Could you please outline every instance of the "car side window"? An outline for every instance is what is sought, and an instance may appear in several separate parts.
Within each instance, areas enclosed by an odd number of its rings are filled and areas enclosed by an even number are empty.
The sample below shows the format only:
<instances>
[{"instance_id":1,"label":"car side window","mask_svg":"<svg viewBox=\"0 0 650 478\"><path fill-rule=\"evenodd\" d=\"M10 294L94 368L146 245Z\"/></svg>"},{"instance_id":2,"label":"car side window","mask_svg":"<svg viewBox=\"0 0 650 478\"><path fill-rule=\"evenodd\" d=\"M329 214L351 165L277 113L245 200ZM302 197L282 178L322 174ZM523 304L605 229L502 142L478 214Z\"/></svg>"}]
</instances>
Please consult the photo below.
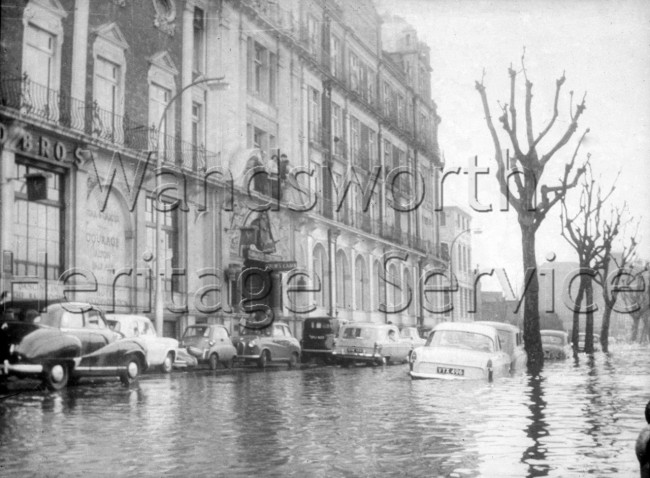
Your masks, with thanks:
<instances>
[{"instance_id":1,"label":"car side window","mask_svg":"<svg viewBox=\"0 0 650 478\"><path fill-rule=\"evenodd\" d=\"M273 327L273 336L277 336L280 337L284 336L284 331L282 327L277 325Z\"/></svg>"},{"instance_id":2,"label":"car side window","mask_svg":"<svg viewBox=\"0 0 650 478\"><path fill-rule=\"evenodd\" d=\"M80 329L84 327L83 316L81 313L74 313L67 311L63 311L61 316L60 325L61 323L61 328Z\"/></svg>"},{"instance_id":3,"label":"car side window","mask_svg":"<svg viewBox=\"0 0 650 478\"><path fill-rule=\"evenodd\" d=\"M85 317L85 323L87 328L100 329L105 329L106 325L103 320L100 314L97 310L91 310L84 313Z\"/></svg>"},{"instance_id":4,"label":"car side window","mask_svg":"<svg viewBox=\"0 0 650 478\"><path fill-rule=\"evenodd\" d=\"M284 326L282 327L284 331L284 335L288 337L292 337L292 335L290 329L286 326Z\"/></svg>"},{"instance_id":5,"label":"car side window","mask_svg":"<svg viewBox=\"0 0 650 478\"><path fill-rule=\"evenodd\" d=\"M229 337L228 332L224 327L218 327L217 326L215 336L216 334L216 338L221 338L226 339Z\"/></svg>"}]
</instances>

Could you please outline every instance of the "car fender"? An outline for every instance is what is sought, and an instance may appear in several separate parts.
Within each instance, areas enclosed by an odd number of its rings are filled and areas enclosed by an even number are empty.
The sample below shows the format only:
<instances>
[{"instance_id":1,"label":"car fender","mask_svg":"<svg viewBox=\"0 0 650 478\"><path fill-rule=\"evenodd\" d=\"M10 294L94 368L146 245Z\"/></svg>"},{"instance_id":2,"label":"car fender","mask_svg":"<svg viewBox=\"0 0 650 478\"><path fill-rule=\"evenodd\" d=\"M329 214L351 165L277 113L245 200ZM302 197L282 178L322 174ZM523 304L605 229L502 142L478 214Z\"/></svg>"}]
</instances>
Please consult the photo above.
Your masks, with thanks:
<instances>
[{"instance_id":1,"label":"car fender","mask_svg":"<svg viewBox=\"0 0 650 478\"><path fill-rule=\"evenodd\" d=\"M146 356L146 350L143 346L135 340L127 339L123 339L109 344L94 352L82 357L78 365L84 367L118 367L123 366L127 356L132 355L136 355L140 360L142 367L142 372L146 371L149 365Z\"/></svg>"},{"instance_id":2,"label":"car fender","mask_svg":"<svg viewBox=\"0 0 650 478\"><path fill-rule=\"evenodd\" d=\"M17 343L14 352L30 362L40 362L49 361L53 359L70 359L80 356L82 345L80 339L75 336L63 333L57 329L47 328L39 328L27 334Z\"/></svg>"}]
</instances>

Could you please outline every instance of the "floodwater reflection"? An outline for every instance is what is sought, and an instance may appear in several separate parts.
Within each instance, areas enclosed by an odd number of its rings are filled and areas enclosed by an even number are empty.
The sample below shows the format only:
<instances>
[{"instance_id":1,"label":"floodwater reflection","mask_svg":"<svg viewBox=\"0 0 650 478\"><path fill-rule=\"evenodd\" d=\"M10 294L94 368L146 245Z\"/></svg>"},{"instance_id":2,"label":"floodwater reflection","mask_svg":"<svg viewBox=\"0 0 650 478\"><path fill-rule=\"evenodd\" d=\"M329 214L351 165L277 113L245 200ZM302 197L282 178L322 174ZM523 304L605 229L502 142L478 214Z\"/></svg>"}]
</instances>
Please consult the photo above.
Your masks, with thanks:
<instances>
[{"instance_id":1,"label":"floodwater reflection","mask_svg":"<svg viewBox=\"0 0 650 478\"><path fill-rule=\"evenodd\" d=\"M55 394L27 387L19 394L0 401L0 470L6 475L93 475L109 473L118 476L146 475L311 476L458 476L533 477L634 476L638 473L633 446L636 435L644 423L643 411L650 387L650 355L648 347L620 347L611 353L547 364L539 377L520 375L490 382L410 381L406 366L342 368L332 367L219 374L204 371L147 377L128 389L114 382L83 384Z\"/></svg>"}]
</instances>

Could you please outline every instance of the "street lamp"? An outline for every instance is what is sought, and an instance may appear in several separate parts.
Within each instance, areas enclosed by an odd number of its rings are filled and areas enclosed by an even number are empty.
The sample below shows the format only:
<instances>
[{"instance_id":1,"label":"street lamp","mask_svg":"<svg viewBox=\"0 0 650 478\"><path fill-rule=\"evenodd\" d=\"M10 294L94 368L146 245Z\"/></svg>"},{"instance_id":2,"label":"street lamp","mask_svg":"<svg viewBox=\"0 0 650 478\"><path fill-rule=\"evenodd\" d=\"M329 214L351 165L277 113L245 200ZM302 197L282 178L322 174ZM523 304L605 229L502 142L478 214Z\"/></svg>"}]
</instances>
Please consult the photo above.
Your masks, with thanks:
<instances>
[{"instance_id":1,"label":"street lamp","mask_svg":"<svg viewBox=\"0 0 650 478\"><path fill-rule=\"evenodd\" d=\"M449 253L449 260L450 272L452 280L457 282L454 274L453 265L453 261L454 255L453 251L456 241L464 234L469 232L475 234L481 234L483 230L477 229L467 228L456 235L452 241L450 246ZM452 295L452 300L451 319L452 323L454 320L454 301Z\"/></svg>"},{"instance_id":2,"label":"street lamp","mask_svg":"<svg viewBox=\"0 0 650 478\"><path fill-rule=\"evenodd\" d=\"M157 332L162 336L163 332L164 302L164 296L163 283L161 274L162 268L161 248L162 226L161 208L156 207L155 230L155 263L156 285L155 308L155 324ZM228 88L228 83L223 82L224 76L215 78L206 78L195 81L185 86L168 101L164 108L159 122L157 131L159 135L169 107L187 90L194 86L205 83L210 90L222 90ZM160 173L163 161L159 150L160 146L160 136L158 136L156 148L156 159L155 192L159 191L160 187Z\"/></svg>"}]
</instances>

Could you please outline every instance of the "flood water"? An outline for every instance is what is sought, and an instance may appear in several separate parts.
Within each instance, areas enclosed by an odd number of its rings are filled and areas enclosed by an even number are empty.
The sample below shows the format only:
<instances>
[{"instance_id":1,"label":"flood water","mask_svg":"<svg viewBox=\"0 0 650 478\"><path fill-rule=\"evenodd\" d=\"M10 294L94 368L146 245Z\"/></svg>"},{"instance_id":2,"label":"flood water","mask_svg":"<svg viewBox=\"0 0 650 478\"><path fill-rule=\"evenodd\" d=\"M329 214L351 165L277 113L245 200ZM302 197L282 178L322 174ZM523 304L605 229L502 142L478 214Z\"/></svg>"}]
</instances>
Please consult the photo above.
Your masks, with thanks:
<instances>
[{"instance_id":1,"label":"flood water","mask_svg":"<svg viewBox=\"0 0 650 478\"><path fill-rule=\"evenodd\" d=\"M298 370L243 371L226 374L203 371L146 377L129 389L114 381L81 384L56 394L23 388L20 394L0 400L0 476L108 475L112 476L159 475L372 477L379 476L459 476L530 477L639 476L633 441L644 424L643 409L650 396L650 347L621 345L609 356L599 353L590 361L583 354L577 366L572 360L547 364L540 379L522 375L488 383L444 381L410 381L406 366L340 368L327 367Z\"/></svg>"}]
</instances>

